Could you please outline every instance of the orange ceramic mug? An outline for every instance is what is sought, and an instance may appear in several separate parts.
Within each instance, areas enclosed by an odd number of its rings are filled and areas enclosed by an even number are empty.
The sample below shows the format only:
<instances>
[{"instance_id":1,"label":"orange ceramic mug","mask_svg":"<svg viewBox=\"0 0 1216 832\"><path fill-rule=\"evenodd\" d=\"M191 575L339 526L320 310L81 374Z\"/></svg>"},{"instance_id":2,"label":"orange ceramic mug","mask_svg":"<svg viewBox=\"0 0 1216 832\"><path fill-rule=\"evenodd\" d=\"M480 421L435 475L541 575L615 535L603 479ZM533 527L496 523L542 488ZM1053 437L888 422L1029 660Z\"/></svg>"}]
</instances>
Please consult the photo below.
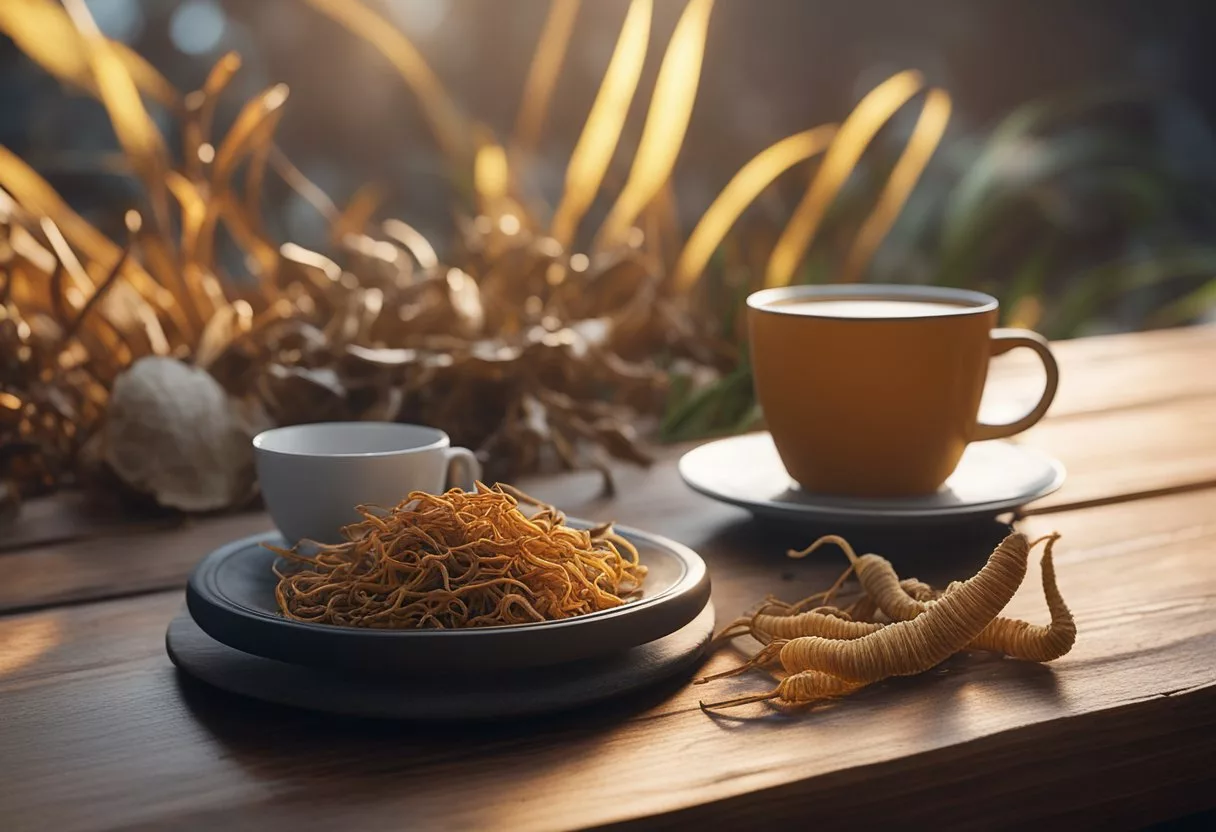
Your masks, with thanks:
<instances>
[{"instance_id":1,"label":"orange ceramic mug","mask_svg":"<svg viewBox=\"0 0 1216 832\"><path fill-rule=\"evenodd\" d=\"M968 442L1016 435L1035 424L1050 406L1058 384L1058 367L1044 338L1030 331L997 328L998 300L984 293L951 288L871 285L789 286L759 291L748 297L750 341L757 394L778 452L790 476L808 491L870 497L920 495L935 492L955 469ZM1038 353L1046 370L1046 387L1038 404L1026 416L1007 424L986 424L977 419L991 356L1026 346Z\"/></svg>"}]
</instances>

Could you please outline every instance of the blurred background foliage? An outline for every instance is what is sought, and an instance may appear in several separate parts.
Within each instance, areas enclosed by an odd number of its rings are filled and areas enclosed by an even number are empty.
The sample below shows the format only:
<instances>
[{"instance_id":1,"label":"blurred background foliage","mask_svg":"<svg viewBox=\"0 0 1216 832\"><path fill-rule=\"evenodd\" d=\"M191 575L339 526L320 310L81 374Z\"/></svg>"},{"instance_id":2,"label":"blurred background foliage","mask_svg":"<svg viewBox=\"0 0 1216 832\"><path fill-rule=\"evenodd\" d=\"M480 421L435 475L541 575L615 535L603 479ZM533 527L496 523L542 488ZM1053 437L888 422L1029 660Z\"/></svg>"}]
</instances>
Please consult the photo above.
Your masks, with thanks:
<instances>
[{"instance_id":1,"label":"blurred background foliage","mask_svg":"<svg viewBox=\"0 0 1216 832\"><path fill-rule=\"evenodd\" d=\"M1203 35L1216 20L1214 5L1201 0L1025 2L718 0L709 32L700 90L672 183L678 219L686 233L742 164L779 138L843 117L871 87L898 69L915 68L954 99L948 132L863 277L873 282L932 283L979 288L1001 297L1005 320L1059 338L1210 320L1216 307L1216 90L1206 83L1216 63ZM447 167L412 99L376 50L296 0L87 0L103 32L132 46L181 89L196 89L221 53L237 50L245 67L215 121L226 130L241 102L273 83L283 81L293 90L278 139L298 167L341 205L370 181L386 196L381 215L404 218L441 247L454 233L453 212L467 197L467 185ZM0 141L38 170L84 215L114 235L121 235L119 203L137 201L106 116L98 102L64 89L5 39L0 42ZM511 132L525 75L549 6L548 0L370 0L411 38L466 115L502 136ZM529 179L550 206L558 200L568 160L607 64L628 4L625 0L596 0L582 4ZM738 312L814 170L814 162L800 165L762 194L718 251L696 292L722 333L743 345ZM829 283L840 276L851 244L911 134L918 108L910 105L882 130L834 203L798 271L798 280ZM739 429L756 420L747 363L711 381L675 376L662 432L671 439ZM323 250L330 234L323 219L300 196L276 181L265 193L270 234ZM640 135L645 98L638 95L603 192L619 191ZM658 0L651 44L665 43L685 3ZM639 88L651 88L662 50L650 49ZM612 200L601 194L584 227L598 227Z\"/></svg>"}]
</instances>

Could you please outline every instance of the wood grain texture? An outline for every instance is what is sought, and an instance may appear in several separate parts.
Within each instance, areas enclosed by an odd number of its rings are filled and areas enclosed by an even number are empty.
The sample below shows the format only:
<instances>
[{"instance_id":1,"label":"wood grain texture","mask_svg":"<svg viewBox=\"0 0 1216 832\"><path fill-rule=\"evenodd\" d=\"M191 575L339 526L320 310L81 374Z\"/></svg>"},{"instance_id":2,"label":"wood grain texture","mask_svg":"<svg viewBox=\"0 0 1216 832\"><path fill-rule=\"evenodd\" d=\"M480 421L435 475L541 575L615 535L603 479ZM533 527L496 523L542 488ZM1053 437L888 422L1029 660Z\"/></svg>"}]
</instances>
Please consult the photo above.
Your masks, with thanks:
<instances>
[{"instance_id":1,"label":"wood grain texture","mask_svg":"<svg viewBox=\"0 0 1216 832\"><path fill-rule=\"evenodd\" d=\"M1056 511L1074 505L1133 498L1160 491L1216 485L1216 370L1216 326L1067 341L1054 345L1064 373L1060 396L1049 417L1020 440L1054 453L1068 466L1069 478L1061 491L1033 505L1035 511ZM6 580L0 581L0 613L179 587L202 555L229 540L271 528L270 519L258 512L204 519L180 528L162 528L172 517L145 518L129 528L118 527L112 514L81 514L78 494L30 502L17 523L1 527L8 544L0 554ZM615 501L601 498L599 474L587 472L534 479L521 483L575 515L595 519L659 518L661 524L640 527L677 537L687 530L740 522L748 516L743 510L721 506L688 490L679 479L673 462L692 445L660 448L660 462L649 470L617 466L620 495ZM1010 364L998 365L991 388L1000 400L1010 379L1015 410L1018 388L1038 396L1029 361L1015 359Z\"/></svg>"},{"instance_id":2,"label":"wood grain texture","mask_svg":"<svg viewBox=\"0 0 1216 832\"><path fill-rule=\"evenodd\" d=\"M1017 440L1047 451L1062 461L1069 472L1061 490L1035 503L1035 508L1058 507L1086 502L1134 498L1143 493L1166 488L1216 486L1216 396L1202 396L1189 399L1062 420L1045 420Z\"/></svg>"},{"instance_id":3,"label":"wood grain texture","mask_svg":"<svg viewBox=\"0 0 1216 832\"><path fill-rule=\"evenodd\" d=\"M88 537L48 542L37 547L0 553L0 566L4 571L4 579L0 581L0 612L28 609L63 603L156 591L183 585L193 565L211 550L235 539L270 529L272 525L263 512L235 514L180 523L168 528L111 528Z\"/></svg>"},{"instance_id":4,"label":"wood grain texture","mask_svg":"<svg viewBox=\"0 0 1216 832\"><path fill-rule=\"evenodd\" d=\"M645 825L749 828L827 823L1007 827L1027 825L1132 827L1216 805L1216 514L1216 488L1145 500L1137 496L1158 489L1197 489L1216 478L1216 328L1072 341L1057 345L1065 379L1053 415L1024 438L1065 460L1070 483L1022 526L1034 535L1058 528L1057 572L1081 632L1075 652L1047 668L979 656L957 657L932 674L877 686L845 701L798 716L772 715L759 706L731 719L705 717L695 705L710 690L682 686L635 696L573 716L456 729L337 720L249 702L180 680L164 655L163 629L182 601L176 587L203 553L221 542L268 527L259 513L212 519L179 529L129 532L95 517L102 538L72 541L85 527L50 528L63 510L43 502L8 539L25 547L1 553L0 611L148 592L152 595L0 616L0 828L84 830L117 828L560 828L645 821ZM697 547L711 566L719 615L725 621L771 591L793 600L827 584L844 565L835 553L794 564L781 554L818 531L766 525L687 491L673 468L679 447L651 470L621 469L617 499L603 499L594 474L573 474L525 483L531 491L591 520L614 518ZM862 536L853 542L891 556L901 572L941 583L973 572L1003 530L990 523L931 537ZM1035 392L1034 370L1014 360L993 372L1010 407ZM1044 620L1036 566L1010 607L1010 613ZM714 698L765 689L767 677L755 674L716 684ZM729 649L712 659L707 670L725 669L740 659ZM1125 502L1077 511L1067 507L1105 498Z\"/></svg>"},{"instance_id":5,"label":"wood grain texture","mask_svg":"<svg viewBox=\"0 0 1216 832\"><path fill-rule=\"evenodd\" d=\"M1145 333L1124 334L1052 343L1061 368L1060 389L1046 419L1017 440L1046 450L1064 461L1070 475L1062 490L1034 504L1036 512L1160 492L1216 485L1216 325ZM982 410L989 421L1008 421L1029 409L1040 393L1042 372L1037 359L1022 349L994 361Z\"/></svg>"},{"instance_id":6,"label":"wood grain texture","mask_svg":"<svg viewBox=\"0 0 1216 832\"><path fill-rule=\"evenodd\" d=\"M1113 335L1055 342L1051 345L1061 369L1060 388L1049 412L1049 419L1059 420L1216 394L1216 325L1149 332ZM1026 350L1015 350L993 361L983 406L988 421L1006 421L1032 408L1042 389L1043 372L1038 358Z\"/></svg>"},{"instance_id":7,"label":"wood grain texture","mask_svg":"<svg viewBox=\"0 0 1216 832\"><path fill-rule=\"evenodd\" d=\"M142 508L138 510L117 500L110 500L97 489L87 492L77 490L63 491L51 496L31 499L24 502L15 514L0 521L0 554L89 536L98 537L109 534L179 527L186 521L180 513L166 510Z\"/></svg>"},{"instance_id":8,"label":"wood grain texture","mask_svg":"<svg viewBox=\"0 0 1216 832\"><path fill-rule=\"evenodd\" d=\"M1081 632L1074 652L1046 668L977 655L955 657L935 673L876 686L848 699L798 715L777 715L757 705L729 719L702 714L697 699L766 689L771 683L763 674L643 695L559 719L454 728L337 720L251 703L178 680L163 652L163 629L182 601L176 592L0 617L0 761L0 815L12 829L192 828L395 829L400 827L554 829L647 820L647 825L705 822L719 828L930 822L940 827L1076 823L1129 826L1216 806L1216 769L1209 764L1216 723L1216 489L1026 520L1029 534L1060 530L1056 572ZM701 551L713 570L718 611L724 620L772 590L792 599L829 582L845 563L837 552L794 563L783 557L785 547L806 542L806 531L767 527L726 512L671 514L672 490L663 478L623 495L611 509L624 520L673 535ZM904 572L939 582L973 572L1001 530L989 527L943 537L872 541ZM1044 620L1036 566L1009 611ZM729 650L712 658L707 670L725 669L740 659Z\"/></svg>"},{"instance_id":9,"label":"wood grain texture","mask_svg":"<svg viewBox=\"0 0 1216 832\"><path fill-rule=\"evenodd\" d=\"M1022 441L1045 450L1063 460L1069 476L1061 491L1031 505L1034 512L1056 512L1074 505L1108 501L1121 502L1161 489L1192 490L1216 485L1216 396L1058 422L1046 422L1028 432ZM195 564L211 549L237 538L273 528L270 519L259 511L196 521L182 528L114 530L102 536L49 543L36 548L0 553L6 579L0 582L0 613L74 601L96 599L180 587ZM742 524L751 516L746 511L714 502L689 490L680 479L674 462L688 446L666 449L658 463L648 469L617 466L618 495L612 499L603 495L597 472L581 472L524 480L521 485L541 498L554 501L569 514L593 520L615 520L686 542L700 529Z\"/></svg>"}]
</instances>

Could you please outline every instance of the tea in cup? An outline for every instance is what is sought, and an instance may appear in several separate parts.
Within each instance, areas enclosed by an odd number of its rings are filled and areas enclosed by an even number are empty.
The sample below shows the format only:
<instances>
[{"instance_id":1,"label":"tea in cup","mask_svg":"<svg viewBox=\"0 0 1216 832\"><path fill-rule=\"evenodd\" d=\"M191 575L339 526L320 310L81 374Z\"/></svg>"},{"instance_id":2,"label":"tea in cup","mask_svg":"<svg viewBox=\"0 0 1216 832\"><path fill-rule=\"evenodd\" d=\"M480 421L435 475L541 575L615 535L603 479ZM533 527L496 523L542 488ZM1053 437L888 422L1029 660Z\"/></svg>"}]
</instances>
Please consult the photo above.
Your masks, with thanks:
<instances>
[{"instance_id":1,"label":"tea in cup","mask_svg":"<svg viewBox=\"0 0 1216 832\"><path fill-rule=\"evenodd\" d=\"M748 299L749 334L756 392L774 443L788 473L805 491L866 497L916 496L935 492L953 472L969 442L1017 435L1039 421L1052 403L1058 383L1058 367L1044 337L1027 330L997 328L998 300L984 293L953 288L869 285L788 286L755 292ZM1028 414L1008 424L986 424L977 419L990 358L1020 346L1036 351L1046 370L1046 386L1038 403Z\"/></svg>"}]
</instances>

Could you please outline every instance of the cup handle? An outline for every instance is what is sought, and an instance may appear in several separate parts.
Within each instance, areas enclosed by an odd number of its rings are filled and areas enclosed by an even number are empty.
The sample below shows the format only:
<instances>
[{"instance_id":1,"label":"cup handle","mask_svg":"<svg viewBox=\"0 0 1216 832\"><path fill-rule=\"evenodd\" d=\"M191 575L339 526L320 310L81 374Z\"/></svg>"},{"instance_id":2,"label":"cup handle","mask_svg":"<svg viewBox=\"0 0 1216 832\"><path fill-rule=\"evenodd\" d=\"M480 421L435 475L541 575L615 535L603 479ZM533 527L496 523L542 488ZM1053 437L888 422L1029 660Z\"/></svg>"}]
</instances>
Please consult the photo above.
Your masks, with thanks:
<instances>
[{"instance_id":1,"label":"cup handle","mask_svg":"<svg viewBox=\"0 0 1216 832\"><path fill-rule=\"evenodd\" d=\"M475 487L475 482L482 479L482 468L473 451L462 447L450 447L444 450L447 463L447 483L445 488L458 487L465 491L472 491ZM452 476L455 468L458 472L458 476Z\"/></svg>"},{"instance_id":2,"label":"cup handle","mask_svg":"<svg viewBox=\"0 0 1216 832\"><path fill-rule=\"evenodd\" d=\"M1007 424L989 424L982 422L977 423L974 439L980 441L1012 436L1028 429L1043 417L1053 401L1057 390L1059 377L1058 366L1046 339L1034 332L1027 330L998 328L991 331L991 356L998 356L1018 347L1026 347L1035 351L1043 363L1046 374L1046 384L1039 402L1023 417Z\"/></svg>"}]
</instances>

